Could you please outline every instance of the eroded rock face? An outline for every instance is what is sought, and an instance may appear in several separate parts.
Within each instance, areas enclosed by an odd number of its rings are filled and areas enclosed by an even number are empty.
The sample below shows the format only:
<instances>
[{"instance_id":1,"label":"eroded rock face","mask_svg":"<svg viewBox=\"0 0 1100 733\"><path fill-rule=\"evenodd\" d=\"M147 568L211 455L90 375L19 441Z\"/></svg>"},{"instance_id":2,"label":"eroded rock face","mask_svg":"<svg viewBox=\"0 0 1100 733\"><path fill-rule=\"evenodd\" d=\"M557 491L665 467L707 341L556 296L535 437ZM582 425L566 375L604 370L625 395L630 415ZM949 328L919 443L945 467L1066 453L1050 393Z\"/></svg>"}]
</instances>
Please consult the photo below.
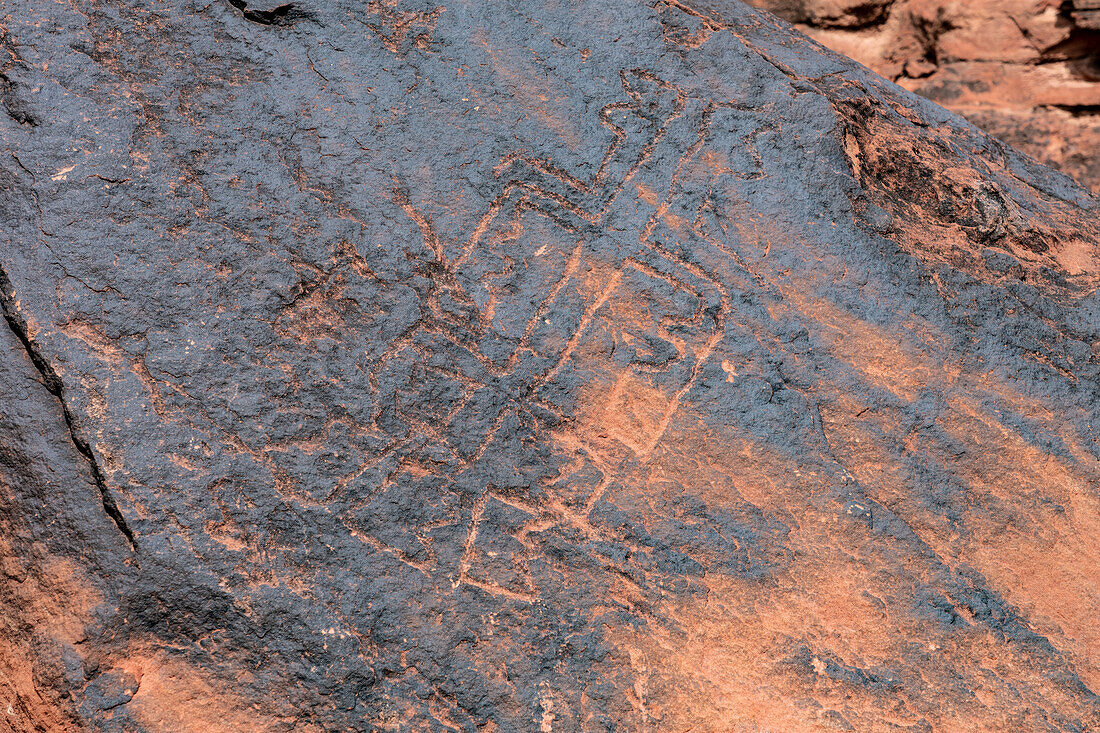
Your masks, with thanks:
<instances>
[{"instance_id":1,"label":"eroded rock face","mask_svg":"<svg viewBox=\"0 0 1100 733\"><path fill-rule=\"evenodd\" d=\"M1069 174L1096 190L1100 190L1100 17L1100 3L1095 0L865 0L752 0L751 4L773 11L832 49L852 57L890 79L967 117L974 123L1038 159Z\"/></svg>"},{"instance_id":2,"label":"eroded rock face","mask_svg":"<svg viewBox=\"0 0 1100 733\"><path fill-rule=\"evenodd\" d=\"M2 206L0 370L1 721L12 731L134 731L1089 730L1100 725L1098 492L1100 484L1100 206L1088 192L954 117L738 3L454 3L394 0L318 3L26 1L4 17Z\"/></svg>"}]
</instances>

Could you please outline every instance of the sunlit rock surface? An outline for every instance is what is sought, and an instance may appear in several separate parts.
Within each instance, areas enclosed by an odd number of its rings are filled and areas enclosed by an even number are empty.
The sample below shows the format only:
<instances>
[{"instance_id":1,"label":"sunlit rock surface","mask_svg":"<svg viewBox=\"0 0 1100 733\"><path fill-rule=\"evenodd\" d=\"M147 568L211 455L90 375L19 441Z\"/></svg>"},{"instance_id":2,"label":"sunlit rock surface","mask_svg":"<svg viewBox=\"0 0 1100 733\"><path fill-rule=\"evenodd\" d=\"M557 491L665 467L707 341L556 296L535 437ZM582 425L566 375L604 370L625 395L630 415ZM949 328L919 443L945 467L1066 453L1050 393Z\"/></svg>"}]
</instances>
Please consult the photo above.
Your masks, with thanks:
<instances>
[{"instance_id":1,"label":"sunlit rock surface","mask_svg":"<svg viewBox=\"0 0 1100 733\"><path fill-rule=\"evenodd\" d=\"M1088 731L1100 727L1100 512L1100 209L1089 193L953 116L735 2L303 2L294 8L257 3L21 0L3 8L0 298L7 327L0 332L0 729L16 731Z\"/></svg>"},{"instance_id":2,"label":"sunlit rock surface","mask_svg":"<svg viewBox=\"0 0 1100 733\"><path fill-rule=\"evenodd\" d=\"M1100 192L1100 0L749 0L752 5L771 10L832 49L856 59L878 73L945 106L1039 160L1059 169Z\"/></svg>"}]
</instances>

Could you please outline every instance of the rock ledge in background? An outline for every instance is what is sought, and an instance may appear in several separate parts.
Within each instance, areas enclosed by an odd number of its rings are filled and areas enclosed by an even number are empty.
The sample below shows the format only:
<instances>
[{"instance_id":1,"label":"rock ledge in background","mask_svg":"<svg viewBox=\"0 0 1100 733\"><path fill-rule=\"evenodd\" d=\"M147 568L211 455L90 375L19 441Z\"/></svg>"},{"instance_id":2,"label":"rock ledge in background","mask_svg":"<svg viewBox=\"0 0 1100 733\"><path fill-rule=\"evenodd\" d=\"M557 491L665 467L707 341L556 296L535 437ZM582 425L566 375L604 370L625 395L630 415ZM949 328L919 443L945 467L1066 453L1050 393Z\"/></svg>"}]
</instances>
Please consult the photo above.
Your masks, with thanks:
<instances>
[{"instance_id":1,"label":"rock ledge in background","mask_svg":"<svg viewBox=\"0 0 1100 733\"><path fill-rule=\"evenodd\" d=\"M750 0L753 5L773 11L830 48L851 57L880 74L952 110L1046 164L1053 166L1100 191L1100 0Z\"/></svg>"}]
</instances>

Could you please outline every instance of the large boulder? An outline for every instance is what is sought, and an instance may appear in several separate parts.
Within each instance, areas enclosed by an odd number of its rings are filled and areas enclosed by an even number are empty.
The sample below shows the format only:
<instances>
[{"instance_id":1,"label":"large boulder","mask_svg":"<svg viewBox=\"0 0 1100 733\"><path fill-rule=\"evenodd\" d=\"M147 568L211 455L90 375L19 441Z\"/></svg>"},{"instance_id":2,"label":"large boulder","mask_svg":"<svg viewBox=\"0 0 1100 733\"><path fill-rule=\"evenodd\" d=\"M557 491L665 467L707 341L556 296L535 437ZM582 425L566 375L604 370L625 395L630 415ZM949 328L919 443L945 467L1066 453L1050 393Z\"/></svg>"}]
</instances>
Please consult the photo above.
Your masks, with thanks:
<instances>
[{"instance_id":1,"label":"large boulder","mask_svg":"<svg viewBox=\"0 0 1100 733\"><path fill-rule=\"evenodd\" d=\"M1100 544L1100 204L1088 192L958 118L736 2L462 2L337 0L284 5L215 0L21 0L4 8L0 84L0 307L0 727L15 731L413 731L1088 730L1100 727Z\"/></svg>"}]
</instances>

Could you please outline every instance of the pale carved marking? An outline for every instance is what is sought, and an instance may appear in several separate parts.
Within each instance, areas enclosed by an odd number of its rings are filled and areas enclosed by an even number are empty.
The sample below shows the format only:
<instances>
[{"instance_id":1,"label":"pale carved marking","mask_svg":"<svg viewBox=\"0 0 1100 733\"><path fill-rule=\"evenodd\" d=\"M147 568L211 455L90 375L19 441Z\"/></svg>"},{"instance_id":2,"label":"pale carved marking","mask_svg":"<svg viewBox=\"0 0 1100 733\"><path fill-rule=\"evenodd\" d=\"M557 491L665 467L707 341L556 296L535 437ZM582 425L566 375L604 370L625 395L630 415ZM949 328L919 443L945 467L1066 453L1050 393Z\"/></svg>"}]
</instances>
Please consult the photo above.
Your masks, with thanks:
<instances>
[{"instance_id":1,"label":"pale carved marking","mask_svg":"<svg viewBox=\"0 0 1100 733\"><path fill-rule=\"evenodd\" d=\"M436 292L471 307L471 318L461 324L442 315L423 327L469 353L485 369L482 377L466 380L466 396L431 433L443 440L467 427L462 410L480 390L498 389L492 380L514 379L523 389L523 399L563 420L567 416L535 395L538 387L554 380L597 328L612 328L627 345L648 354L642 338L651 334L668 345L669 355L633 363L617 375L605 398L605 410L616 410L616 403L645 390L644 418L613 435L643 464L648 461L721 339L733 305L727 288L704 267L681 256L685 236L714 246L699 221L714 204L685 193L684 180L689 167L710 166L719 174L749 179L764 175L753 138L760 130L753 128L739 139L748 163L726 168L717 153L704 160L716 120L726 114L751 115L751 109L735 103L709 102L689 120L685 118L686 100L682 92L643 70L621 72L622 87L630 101L607 104L600 112L601 123L613 136L595 174L584 180L545 160L520 152L503 157L494 169L500 190L462 242L445 242L429 218L415 207L408 192L398 187L393 200L417 226L431 255L433 277L440 281ZM502 533L526 549L516 555L517 568L538 549L533 537L559 524L571 525L590 538L622 544L625 540L594 527L587 518L609 489L613 467L582 431L554 432L560 443L582 454L600 473L599 483L576 505L552 492L536 504L488 489L472 509L453 587L467 585L515 602L534 602L536 592L529 576L506 587L481 566L491 557L481 547L488 506L506 506L531 518L521 526ZM510 276L529 262L482 260L496 249L484 246L487 239L521 243L529 213L576 237L572 245L553 248L555 274L532 301L530 313L505 359L482 352L480 342L494 331L493 314L507 302L507 293L494 293L481 306L468 290L473 283L491 289L493 280ZM602 222L661 142L672 124L694 124L694 142L679 156L665 195L637 234L641 251L608 270L595 290L579 276L596 262L586 253L587 235L600 235ZM651 286L681 292L696 305L684 312L670 312L655 321L617 322L609 306L616 298L645 297ZM538 354L537 331L565 293L580 293L584 299L570 332L553 354ZM511 400L501 406L471 449L450 448L464 466L479 460L508 416L523 407ZM687 203L694 214L681 231L668 223ZM529 256L542 256L551 245L544 243ZM642 126L620 124L630 114ZM442 309L433 301L428 308L436 314ZM401 348L416 348L408 338ZM736 253L717 247L729 258Z\"/></svg>"},{"instance_id":2,"label":"pale carved marking","mask_svg":"<svg viewBox=\"0 0 1100 733\"><path fill-rule=\"evenodd\" d=\"M367 19L360 19L381 41L390 52L400 57L405 57L414 47L423 51L430 50L434 30L439 17L445 10L444 6L428 10L407 10L399 7L406 4L401 0L369 0L364 14Z\"/></svg>"}]
</instances>

